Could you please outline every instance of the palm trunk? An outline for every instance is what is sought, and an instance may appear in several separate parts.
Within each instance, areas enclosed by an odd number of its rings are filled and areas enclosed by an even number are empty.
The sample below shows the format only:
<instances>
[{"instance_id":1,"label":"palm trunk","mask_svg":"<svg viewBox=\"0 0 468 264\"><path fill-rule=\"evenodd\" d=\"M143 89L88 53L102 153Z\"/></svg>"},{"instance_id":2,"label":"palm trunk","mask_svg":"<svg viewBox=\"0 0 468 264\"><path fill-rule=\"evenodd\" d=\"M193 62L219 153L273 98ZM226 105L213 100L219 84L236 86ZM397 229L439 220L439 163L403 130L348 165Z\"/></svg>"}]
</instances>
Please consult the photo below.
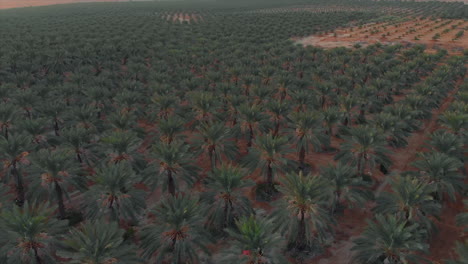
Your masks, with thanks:
<instances>
[{"instance_id":1,"label":"palm trunk","mask_svg":"<svg viewBox=\"0 0 468 264\"><path fill-rule=\"evenodd\" d=\"M299 156L298 158L300 166L301 171L303 172L305 168L305 150L304 146L302 146L299 152L298 156Z\"/></svg>"},{"instance_id":2,"label":"palm trunk","mask_svg":"<svg viewBox=\"0 0 468 264\"><path fill-rule=\"evenodd\" d=\"M277 136L279 132L280 124L279 118L276 119L275 127L273 135L275 137Z\"/></svg>"},{"instance_id":3,"label":"palm trunk","mask_svg":"<svg viewBox=\"0 0 468 264\"><path fill-rule=\"evenodd\" d=\"M249 124L249 139L247 145L247 147L251 147L252 145L253 138L254 136L253 129L251 124Z\"/></svg>"},{"instance_id":4,"label":"palm trunk","mask_svg":"<svg viewBox=\"0 0 468 264\"><path fill-rule=\"evenodd\" d=\"M271 188L273 185L273 170L271 166L271 162L268 162L267 169L267 183Z\"/></svg>"},{"instance_id":5,"label":"palm trunk","mask_svg":"<svg viewBox=\"0 0 468 264\"><path fill-rule=\"evenodd\" d=\"M300 250L301 250L305 249L306 245L306 235L305 220L304 211L301 210L300 214L301 214L300 220L299 222L298 233L296 241L296 248Z\"/></svg>"},{"instance_id":6,"label":"palm trunk","mask_svg":"<svg viewBox=\"0 0 468 264\"><path fill-rule=\"evenodd\" d=\"M36 262L36 264L42 264L42 261L40 257L39 256L37 249L38 248L34 246L33 249Z\"/></svg>"},{"instance_id":7,"label":"palm trunk","mask_svg":"<svg viewBox=\"0 0 468 264\"><path fill-rule=\"evenodd\" d=\"M12 173L15 178L16 182L16 196L15 203L20 207L22 207L24 203L25 199L24 185L23 181L22 176L18 171L16 167L16 162L13 162L12 167Z\"/></svg>"},{"instance_id":8,"label":"palm trunk","mask_svg":"<svg viewBox=\"0 0 468 264\"><path fill-rule=\"evenodd\" d=\"M209 150L209 157L212 171L213 170L214 170L216 166L216 156L214 152L215 152L215 148L214 147L210 147Z\"/></svg>"},{"instance_id":9,"label":"palm trunk","mask_svg":"<svg viewBox=\"0 0 468 264\"><path fill-rule=\"evenodd\" d=\"M57 136L61 135L59 133L59 127L57 118L55 118L54 121L54 127L55 135Z\"/></svg>"},{"instance_id":10,"label":"palm trunk","mask_svg":"<svg viewBox=\"0 0 468 264\"><path fill-rule=\"evenodd\" d=\"M60 185L55 180L54 184L55 186L55 190L58 202L58 207L60 219L64 219L66 218L66 214L63 197L63 191Z\"/></svg>"},{"instance_id":11,"label":"palm trunk","mask_svg":"<svg viewBox=\"0 0 468 264\"><path fill-rule=\"evenodd\" d=\"M80 164L83 163L82 156L81 158L80 151L78 150L76 150L76 155L78 160Z\"/></svg>"},{"instance_id":12,"label":"palm trunk","mask_svg":"<svg viewBox=\"0 0 468 264\"><path fill-rule=\"evenodd\" d=\"M172 176L172 171L168 170L167 171L168 188L169 193L173 196L175 196L175 185L174 180Z\"/></svg>"},{"instance_id":13,"label":"palm trunk","mask_svg":"<svg viewBox=\"0 0 468 264\"><path fill-rule=\"evenodd\" d=\"M9 140L8 139L9 135L8 126L7 125L3 125L4 131L4 135L5 139Z\"/></svg>"}]
</instances>

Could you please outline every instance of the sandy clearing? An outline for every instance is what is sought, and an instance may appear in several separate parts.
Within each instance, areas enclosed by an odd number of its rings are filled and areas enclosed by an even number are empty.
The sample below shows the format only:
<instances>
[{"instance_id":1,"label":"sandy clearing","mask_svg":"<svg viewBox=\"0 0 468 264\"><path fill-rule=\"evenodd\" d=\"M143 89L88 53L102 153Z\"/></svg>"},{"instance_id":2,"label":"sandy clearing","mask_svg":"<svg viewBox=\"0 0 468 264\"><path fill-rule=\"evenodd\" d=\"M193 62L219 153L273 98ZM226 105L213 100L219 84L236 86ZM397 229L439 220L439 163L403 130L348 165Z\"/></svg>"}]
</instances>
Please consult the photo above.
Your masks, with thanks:
<instances>
[{"instance_id":1,"label":"sandy clearing","mask_svg":"<svg viewBox=\"0 0 468 264\"><path fill-rule=\"evenodd\" d=\"M388 23L368 24L361 27L354 27L339 29L332 33L324 35L314 35L299 39L300 38L293 39L298 43L304 45L311 45L326 48L346 47L350 48L358 44L365 46L378 43L385 44L401 44L405 45L416 44L423 44L427 46L429 53L432 49L443 48L452 53L460 53L464 49L468 49L468 32L454 41L454 36L458 31L466 29L468 24L465 20L439 20L438 22L427 19L417 19L398 23L394 25L389 25ZM440 38L436 40L432 39L435 34L440 34ZM444 30L449 30L449 32L444 32Z\"/></svg>"}]
</instances>

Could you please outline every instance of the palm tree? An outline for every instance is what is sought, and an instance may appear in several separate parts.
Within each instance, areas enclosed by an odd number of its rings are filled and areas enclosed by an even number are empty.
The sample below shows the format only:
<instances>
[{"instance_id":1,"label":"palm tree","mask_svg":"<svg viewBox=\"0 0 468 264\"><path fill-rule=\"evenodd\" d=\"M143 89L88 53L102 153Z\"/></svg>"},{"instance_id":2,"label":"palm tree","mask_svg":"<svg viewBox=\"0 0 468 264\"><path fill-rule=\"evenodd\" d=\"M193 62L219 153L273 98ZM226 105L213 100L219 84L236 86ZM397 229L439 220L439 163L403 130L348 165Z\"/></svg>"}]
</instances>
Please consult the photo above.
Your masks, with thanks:
<instances>
[{"instance_id":1,"label":"palm tree","mask_svg":"<svg viewBox=\"0 0 468 264\"><path fill-rule=\"evenodd\" d=\"M330 182L333 192L332 213L337 209L341 209L343 200L347 202L349 206L363 206L368 201L374 199L373 193L369 189L369 183L363 181L361 177L356 177L354 170L351 166L339 162L335 165L329 165L321 169L321 175Z\"/></svg>"},{"instance_id":2,"label":"palm tree","mask_svg":"<svg viewBox=\"0 0 468 264\"><path fill-rule=\"evenodd\" d=\"M462 129L467 128L468 124L468 114L462 112L454 111L445 111L441 117L440 119L442 123L442 125L450 129L454 134L458 135Z\"/></svg>"},{"instance_id":3,"label":"palm tree","mask_svg":"<svg viewBox=\"0 0 468 264\"><path fill-rule=\"evenodd\" d=\"M451 157L446 154L438 152L429 152L427 153L419 153L419 159L414 162L412 165L420 170L419 175L420 179L426 184L433 185L435 186L435 198L438 200L443 200L443 194L447 194L454 201L457 192L463 190L463 176L459 170L464 164L456 158Z\"/></svg>"},{"instance_id":4,"label":"palm tree","mask_svg":"<svg viewBox=\"0 0 468 264\"><path fill-rule=\"evenodd\" d=\"M9 192L10 190L7 186L1 183L0 184L0 210L1 210L6 207L8 207L11 203L10 201L11 197Z\"/></svg>"},{"instance_id":5,"label":"palm tree","mask_svg":"<svg viewBox=\"0 0 468 264\"><path fill-rule=\"evenodd\" d=\"M69 263L82 264L80 263L99 264L122 263L134 264L143 263L137 256L137 248L130 242L124 240L124 230L120 229L116 222L107 222L103 220L97 220L84 223L68 232L60 243L57 254L62 258L69 259Z\"/></svg>"},{"instance_id":6,"label":"palm tree","mask_svg":"<svg viewBox=\"0 0 468 264\"><path fill-rule=\"evenodd\" d=\"M157 173L155 183L162 179L167 188L168 192L173 196L176 194L176 190L178 186L177 181L179 177L188 184L193 184L197 176L198 168L193 163L193 157L191 154L189 145L182 142L174 142L171 144L167 144L161 143L154 145L153 150L154 163Z\"/></svg>"},{"instance_id":7,"label":"palm tree","mask_svg":"<svg viewBox=\"0 0 468 264\"><path fill-rule=\"evenodd\" d=\"M425 226L428 231L433 227L429 217L436 216L440 213L441 206L432 196L432 194L435 190L433 185L428 185L424 182L408 177L392 177L391 182L392 191L382 193L377 199L377 205L375 208L376 213L389 214L393 215L410 223L417 223Z\"/></svg>"},{"instance_id":8,"label":"palm tree","mask_svg":"<svg viewBox=\"0 0 468 264\"><path fill-rule=\"evenodd\" d=\"M339 160L352 166L356 166L356 171L357 175L363 175L366 169L373 170L378 163L386 167L388 167L391 163L389 156L390 152L386 147L386 141L382 134L374 128L367 126L361 126L363 125L349 128L349 135L344 136L345 142L341 144L341 151L335 156L335 160Z\"/></svg>"},{"instance_id":9,"label":"palm tree","mask_svg":"<svg viewBox=\"0 0 468 264\"><path fill-rule=\"evenodd\" d=\"M232 135L231 131L224 123L218 122L212 123L201 123L198 127L198 132L194 141L192 145L194 150L199 150L199 152L204 152L208 154L210 161L212 171L222 159L222 154L226 155L230 160L234 159L237 153L237 148L235 144L235 141L231 139Z\"/></svg>"},{"instance_id":10,"label":"palm tree","mask_svg":"<svg viewBox=\"0 0 468 264\"><path fill-rule=\"evenodd\" d=\"M227 229L228 234L235 240L231 242L231 247L222 254L219 259L219 263L236 264L261 264L265 263L276 264L283 264L288 263L281 252L284 242L284 241L280 234L274 231L274 225L271 219L261 218L256 219L253 215L249 217L243 217L236 221L236 228Z\"/></svg>"},{"instance_id":11,"label":"palm tree","mask_svg":"<svg viewBox=\"0 0 468 264\"><path fill-rule=\"evenodd\" d=\"M431 139L429 142L430 147L435 151L441 152L453 157L460 159L463 163L464 157L463 153L465 149L463 148L464 144L463 139L459 136L448 131L444 130L438 130L431 135Z\"/></svg>"},{"instance_id":12,"label":"palm tree","mask_svg":"<svg viewBox=\"0 0 468 264\"><path fill-rule=\"evenodd\" d=\"M257 131L261 131L265 130L265 123L266 117L262 110L261 106L255 104L250 106L246 104L239 106L240 122L240 127L242 132L248 132L248 138L247 147L251 147L252 143L255 138L255 134Z\"/></svg>"},{"instance_id":13,"label":"palm tree","mask_svg":"<svg viewBox=\"0 0 468 264\"><path fill-rule=\"evenodd\" d=\"M274 205L276 209L272 215L274 221L278 226L281 233L286 235L288 242L288 248L302 251L307 250L316 251L320 245L331 231L331 225L333 222L328 211L332 192L331 187L327 180L320 176L310 176L305 177L300 171L299 174L294 173L285 175L281 180L281 184L278 188L280 192L285 196Z\"/></svg>"},{"instance_id":14,"label":"palm tree","mask_svg":"<svg viewBox=\"0 0 468 264\"><path fill-rule=\"evenodd\" d=\"M111 163L118 163L122 161L130 161L134 163L140 159L141 154L137 151L141 141L133 132L127 131L117 130L109 133L105 136L100 139L104 145L104 154L109 158Z\"/></svg>"},{"instance_id":15,"label":"palm tree","mask_svg":"<svg viewBox=\"0 0 468 264\"><path fill-rule=\"evenodd\" d=\"M340 112L338 107L329 107L322 112L322 119L326 125L327 129L326 133L330 139L334 136L333 129L334 125L340 121L341 117L341 112Z\"/></svg>"},{"instance_id":16,"label":"palm tree","mask_svg":"<svg viewBox=\"0 0 468 264\"><path fill-rule=\"evenodd\" d=\"M64 231L67 225L66 221L57 220L53 215L54 208L48 207L48 204L30 204L26 202L23 207L14 206L7 209L3 209L0 214L0 227L3 232L0 238L0 256L6 257L6 263L18 263L25 264L29 263L42 264L56 263L53 252L54 245L57 243L57 236Z\"/></svg>"},{"instance_id":17,"label":"palm tree","mask_svg":"<svg viewBox=\"0 0 468 264\"><path fill-rule=\"evenodd\" d=\"M382 113L375 114L372 123L377 128L381 130L383 135L387 141L389 145L396 147L401 147L407 145L407 141L406 139L411 133L407 131L405 122L398 117L393 115L389 113L381 112Z\"/></svg>"},{"instance_id":18,"label":"palm tree","mask_svg":"<svg viewBox=\"0 0 468 264\"><path fill-rule=\"evenodd\" d=\"M160 141L166 143L166 144L170 144L175 140L180 140L184 138L184 135L181 133L184 131L184 127L185 123L183 119L177 116L173 115L167 117L167 119L163 119L159 121L157 128L158 128L159 136Z\"/></svg>"},{"instance_id":19,"label":"palm tree","mask_svg":"<svg viewBox=\"0 0 468 264\"><path fill-rule=\"evenodd\" d=\"M9 130L17 113L18 113L18 110L16 106L8 103L9 104L0 104L0 125L2 134L7 140L9 137Z\"/></svg>"},{"instance_id":20,"label":"palm tree","mask_svg":"<svg viewBox=\"0 0 468 264\"><path fill-rule=\"evenodd\" d=\"M92 149L93 145L90 142L93 135L86 129L82 127L73 127L68 129L63 129L62 134L63 141L63 145L71 147L74 150L76 159L81 165L84 162L90 163L88 159L91 154L87 150Z\"/></svg>"},{"instance_id":21,"label":"palm tree","mask_svg":"<svg viewBox=\"0 0 468 264\"><path fill-rule=\"evenodd\" d=\"M290 108L290 105L289 105L285 102L272 101L267 104L267 109L269 113L271 116L270 120L271 120L273 124L273 128L271 129L273 136L277 136L279 132L280 128L285 122L285 117L288 112Z\"/></svg>"},{"instance_id":22,"label":"palm tree","mask_svg":"<svg viewBox=\"0 0 468 264\"><path fill-rule=\"evenodd\" d=\"M463 241L465 242L457 242L456 247L456 251L458 256L458 260L449 260L445 263L448 264L464 264L468 263L468 240ZM457 215L456 219L457 223L459 226L463 226L465 227L464 232L468 231L468 213L464 212ZM468 208L468 200L464 200L465 208L465 209Z\"/></svg>"},{"instance_id":23,"label":"palm tree","mask_svg":"<svg viewBox=\"0 0 468 264\"><path fill-rule=\"evenodd\" d=\"M108 216L114 221L124 220L129 221L136 220L138 216L146 207L145 200L145 192L134 187L135 183L139 182L139 177L134 172L129 164L124 162L116 164L111 164L97 171L95 175L88 178L95 183L84 194L85 198L82 205L88 217L92 219L100 219L103 215Z\"/></svg>"},{"instance_id":24,"label":"palm tree","mask_svg":"<svg viewBox=\"0 0 468 264\"><path fill-rule=\"evenodd\" d=\"M245 166L253 171L259 168L265 176L269 194L274 190L274 178L276 174L285 170L290 161L286 157L291 151L287 144L288 142L287 138L283 137L275 137L271 134L269 134L260 136L255 139L254 144L251 151L244 157L243 162Z\"/></svg>"},{"instance_id":25,"label":"palm tree","mask_svg":"<svg viewBox=\"0 0 468 264\"><path fill-rule=\"evenodd\" d=\"M423 263L425 262L421 255L427 252L428 246L424 241L425 230L419 228L418 224L409 224L406 220L400 219L395 216L389 215L375 215L375 221L368 221L368 225L361 237L354 240L354 247L350 250L355 251L355 259L358 263L379 264L389 263L392 264L417 263Z\"/></svg>"},{"instance_id":26,"label":"palm tree","mask_svg":"<svg viewBox=\"0 0 468 264\"><path fill-rule=\"evenodd\" d=\"M0 156L4 164L4 168L6 169L6 176L10 176L10 175L14 178L16 190L16 195L15 202L18 206L22 206L25 200L25 195L23 174L20 170L21 165L24 165L29 163L26 158L29 154L30 146L30 140L27 136L19 134L15 134L10 136L8 140L4 137L0 137L0 148L1 152Z\"/></svg>"},{"instance_id":27,"label":"palm tree","mask_svg":"<svg viewBox=\"0 0 468 264\"><path fill-rule=\"evenodd\" d=\"M294 112L290 114L291 125L291 129L295 129L292 135L293 143L295 144L298 155L299 168L304 172L306 166L305 161L305 157L310 151L310 146L312 146L314 150L319 150L325 140L324 134L320 125L321 120L317 113L311 112Z\"/></svg>"},{"instance_id":28,"label":"palm tree","mask_svg":"<svg viewBox=\"0 0 468 264\"><path fill-rule=\"evenodd\" d=\"M36 144L38 144L38 147L46 142L46 133L48 132L45 125L45 119L40 118L37 118L33 119L26 119L19 122L17 126L18 130L19 131L23 131L31 137L31 141Z\"/></svg>"},{"instance_id":29,"label":"palm tree","mask_svg":"<svg viewBox=\"0 0 468 264\"><path fill-rule=\"evenodd\" d=\"M164 263L168 262L176 264L189 263L199 263L200 254L200 250L209 255L209 251L206 246L210 243L210 238L209 233L202 228L204 221L203 215L206 211L205 207L201 204L198 198L192 197L185 195L178 195L176 196L170 196L160 202L152 212L155 216L154 220L143 228L141 232L141 247L143 251L142 256L157 263Z\"/></svg>"},{"instance_id":30,"label":"palm tree","mask_svg":"<svg viewBox=\"0 0 468 264\"><path fill-rule=\"evenodd\" d=\"M34 176L33 182L36 182L36 188L33 190L40 194L40 189L39 184L46 188L50 195L57 200L59 215L61 219L66 219L66 211L64 202L64 198L69 197L68 193L72 187L82 190L86 188L84 179L77 175L79 169L75 164L72 157L71 159L72 152L68 150L62 149L50 150L46 149L42 149L33 155L33 165L31 171Z\"/></svg>"},{"instance_id":31,"label":"palm tree","mask_svg":"<svg viewBox=\"0 0 468 264\"><path fill-rule=\"evenodd\" d=\"M208 190L202 194L201 198L206 204L210 204L210 209L209 207L207 226L217 231L223 230L225 228L234 226L235 221L240 217L253 213L250 201L245 195L249 187L254 185L253 181L245 179L246 174L241 168L231 165L223 165L220 167L215 169L211 172L206 180L207 182L206 186Z\"/></svg>"}]
</instances>

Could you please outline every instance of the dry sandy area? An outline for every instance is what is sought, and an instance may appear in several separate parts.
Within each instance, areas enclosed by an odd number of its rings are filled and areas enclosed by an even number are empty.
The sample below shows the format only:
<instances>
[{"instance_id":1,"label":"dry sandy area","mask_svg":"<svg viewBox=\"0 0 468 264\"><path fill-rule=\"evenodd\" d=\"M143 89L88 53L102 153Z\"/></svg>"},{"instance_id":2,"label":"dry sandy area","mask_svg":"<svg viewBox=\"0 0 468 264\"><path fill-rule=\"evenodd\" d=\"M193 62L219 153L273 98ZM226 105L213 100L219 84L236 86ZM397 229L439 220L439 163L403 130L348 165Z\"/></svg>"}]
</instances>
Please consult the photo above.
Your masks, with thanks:
<instances>
[{"instance_id":1,"label":"dry sandy area","mask_svg":"<svg viewBox=\"0 0 468 264\"><path fill-rule=\"evenodd\" d=\"M427 46L429 51L438 47L446 49L451 53L458 53L463 51L463 49L468 49L468 22L463 20L439 20L420 19L416 20L412 20L396 23L379 23L368 24L361 27L353 27L336 30L334 33L318 35L314 35L299 39L293 39L299 43L305 45L312 45L325 48L346 47L350 48L357 44L364 46L377 43L388 44L423 44ZM462 30L466 32L457 39L455 35ZM436 41L432 38L437 34L441 35Z\"/></svg>"},{"instance_id":2,"label":"dry sandy area","mask_svg":"<svg viewBox=\"0 0 468 264\"><path fill-rule=\"evenodd\" d=\"M22 7L39 6L51 5L60 4L79 3L90 2L125 2L130 0L0 0L0 9L5 9Z\"/></svg>"}]
</instances>

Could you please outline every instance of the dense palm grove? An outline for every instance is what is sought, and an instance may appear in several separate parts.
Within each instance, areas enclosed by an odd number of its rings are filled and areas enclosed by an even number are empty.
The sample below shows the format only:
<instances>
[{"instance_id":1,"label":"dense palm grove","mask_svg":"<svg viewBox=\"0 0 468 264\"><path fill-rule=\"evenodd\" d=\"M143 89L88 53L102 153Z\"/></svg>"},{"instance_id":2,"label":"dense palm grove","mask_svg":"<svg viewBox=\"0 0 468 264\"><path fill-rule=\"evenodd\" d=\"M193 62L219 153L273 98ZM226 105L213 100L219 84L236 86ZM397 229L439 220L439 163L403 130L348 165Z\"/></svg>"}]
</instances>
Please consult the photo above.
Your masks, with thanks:
<instances>
[{"instance_id":1,"label":"dense palm grove","mask_svg":"<svg viewBox=\"0 0 468 264\"><path fill-rule=\"evenodd\" d=\"M430 246L445 204L464 198L466 191L466 164L468 136L468 84L465 79L467 54L451 55L443 50L427 54L424 46L376 45L352 49L338 48L329 50L295 45L289 38L324 32L352 23L362 23L388 16L377 10L395 3L358 1L345 6L373 6L371 11L298 12L256 13L255 9L284 6L279 3L257 4L249 8L231 3L199 4L191 9L190 4L150 3L84 4L0 11L0 157L3 163L0 190L0 263L89 263L98 264L125 263L253 263L304 263L322 255L335 240L338 216L345 210L372 210L366 228L359 238L353 240L353 263L429 263ZM398 4L428 15L467 18L467 7L459 4L423 3ZM415 159L406 161L403 169L395 165L395 156L407 147L411 137L418 131L428 134ZM460 239L452 259L445 263L468 263L468 244ZM201 19L180 23L164 17L177 13L197 14ZM461 212L457 218L460 226L467 226L467 215ZM317 160L320 154L333 157L325 165ZM435 131L423 131L432 120L437 124ZM341 3L315 1L319 5Z\"/></svg>"}]
</instances>

